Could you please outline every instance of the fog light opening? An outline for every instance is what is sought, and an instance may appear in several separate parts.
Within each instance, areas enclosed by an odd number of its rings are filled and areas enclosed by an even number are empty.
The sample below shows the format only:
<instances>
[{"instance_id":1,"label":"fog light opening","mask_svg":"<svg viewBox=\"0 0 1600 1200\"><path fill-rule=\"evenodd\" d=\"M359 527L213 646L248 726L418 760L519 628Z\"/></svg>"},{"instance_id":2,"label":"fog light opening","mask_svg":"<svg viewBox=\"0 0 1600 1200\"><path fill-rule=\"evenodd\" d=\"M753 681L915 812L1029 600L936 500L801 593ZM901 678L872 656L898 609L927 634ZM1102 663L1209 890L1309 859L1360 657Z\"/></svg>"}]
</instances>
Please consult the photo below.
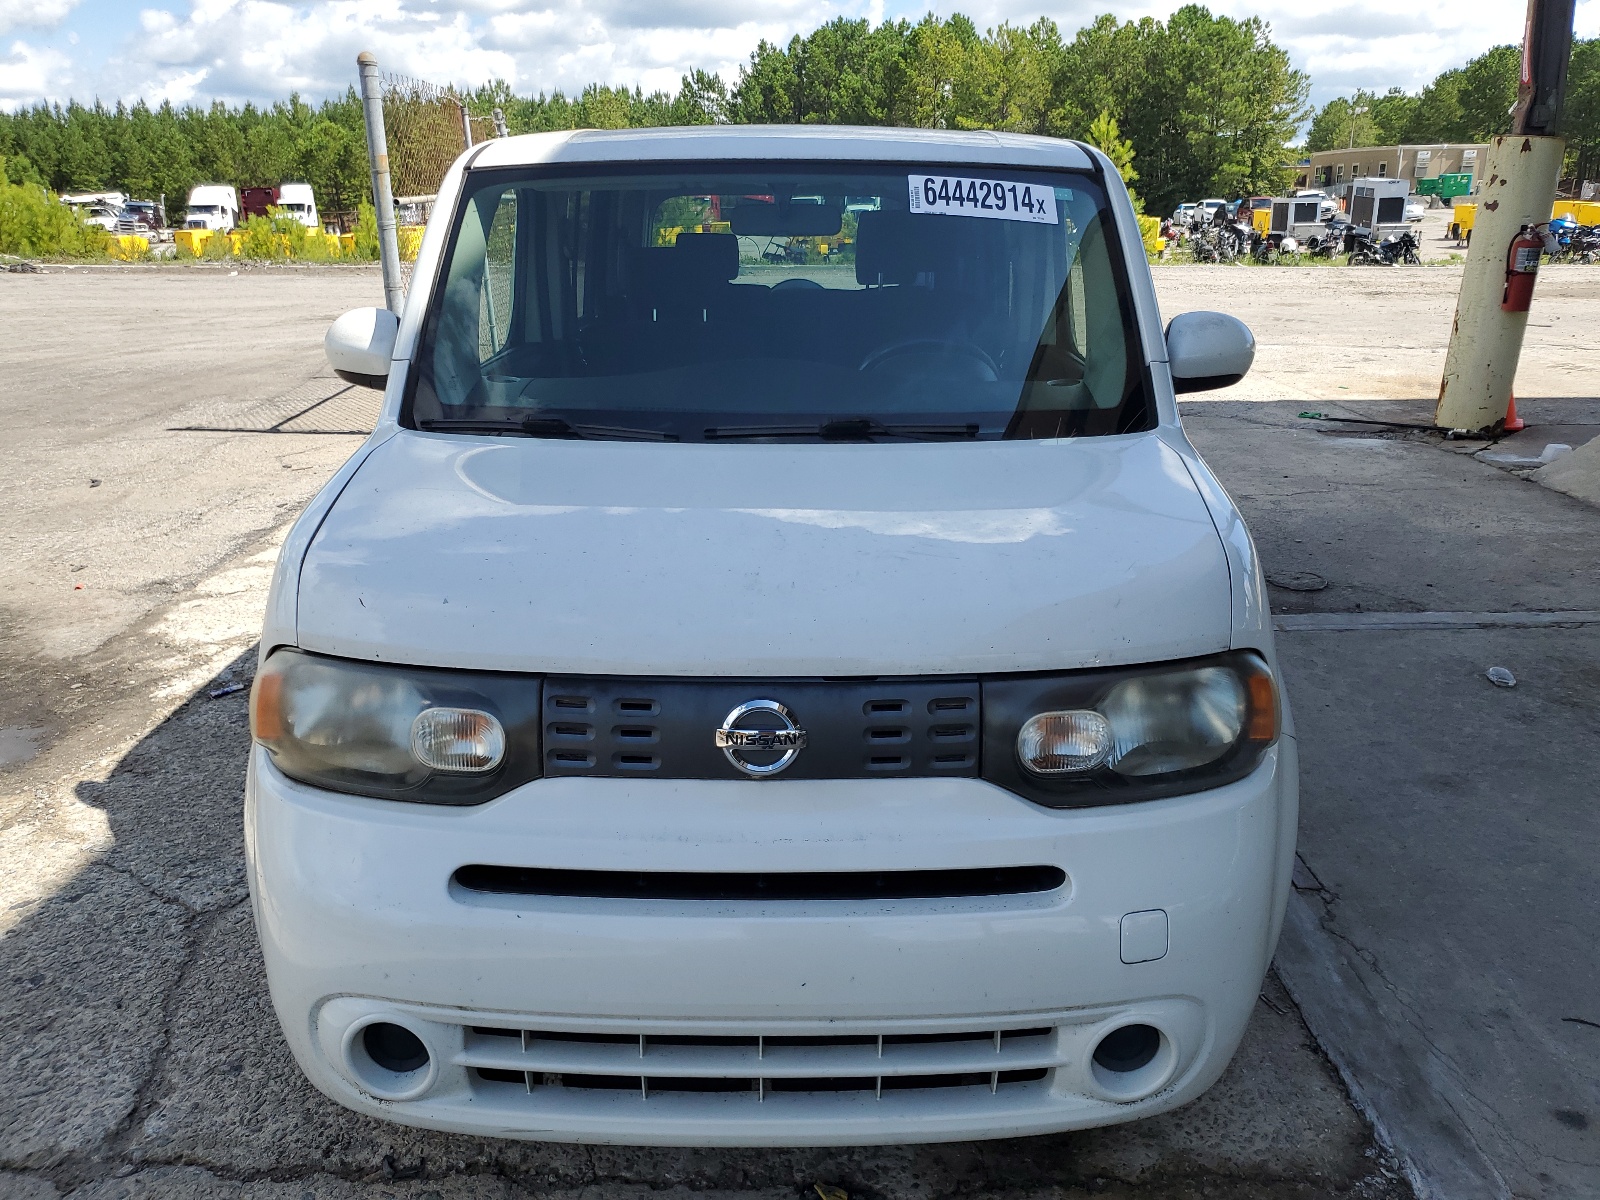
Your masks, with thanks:
<instances>
[{"instance_id":1,"label":"fog light opening","mask_svg":"<svg viewBox=\"0 0 1600 1200\"><path fill-rule=\"evenodd\" d=\"M1160 1032L1148 1024L1132 1024L1114 1030L1099 1042L1094 1052L1094 1062L1109 1072L1116 1074L1134 1073L1152 1061L1159 1051L1161 1043ZM375 1027L369 1027L368 1036Z\"/></svg>"},{"instance_id":2,"label":"fog light opening","mask_svg":"<svg viewBox=\"0 0 1600 1200\"><path fill-rule=\"evenodd\" d=\"M430 1057L424 1043L412 1032L402 1026L387 1022L376 1022L365 1027L362 1032L362 1044L368 1055L376 1065L396 1074L408 1074L427 1066Z\"/></svg>"},{"instance_id":3,"label":"fog light opening","mask_svg":"<svg viewBox=\"0 0 1600 1200\"><path fill-rule=\"evenodd\" d=\"M370 1095L382 1100L407 1100L419 1098L433 1086L438 1074L437 1058L421 1035L405 1025L376 1016L350 1026L344 1037L344 1056L346 1069L353 1080Z\"/></svg>"},{"instance_id":4,"label":"fog light opening","mask_svg":"<svg viewBox=\"0 0 1600 1200\"><path fill-rule=\"evenodd\" d=\"M1176 1052L1170 1039L1157 1027L1144 1023L1132 1023L1115 1028L1103 1036L1095 1046L1091 1060L1091 1071L1095 1084L1105 1098L1120 1102L1129 1102L1147 1097L1167 1085L1176 1061Z\"/></svg>"}]
</instances>

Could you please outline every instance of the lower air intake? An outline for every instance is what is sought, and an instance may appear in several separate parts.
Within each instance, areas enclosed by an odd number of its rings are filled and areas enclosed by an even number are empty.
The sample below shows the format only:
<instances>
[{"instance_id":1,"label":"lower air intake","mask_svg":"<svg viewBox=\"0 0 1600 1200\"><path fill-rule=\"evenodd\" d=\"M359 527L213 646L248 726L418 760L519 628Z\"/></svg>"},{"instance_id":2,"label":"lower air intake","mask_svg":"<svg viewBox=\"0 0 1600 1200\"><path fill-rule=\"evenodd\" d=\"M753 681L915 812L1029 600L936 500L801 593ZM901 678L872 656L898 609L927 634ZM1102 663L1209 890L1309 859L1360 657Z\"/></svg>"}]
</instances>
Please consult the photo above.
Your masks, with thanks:
<instances>
[{"instance_id":1,"label":"lower air intake","mask_svg":"<svg viewBox=\"0 0 1600 1200\"><path fill-rule=\"evenodd\" d=\"M660 1036L475 1027L467 1031L465 1059L479 1085L546 1094L569 1092L604 1093L647 1101L684 1093L723 1093L760 1103L777 1094L851 1093L880 1100L887 1093L966 1088L996 1093L1044 1081L1059 1061L1054 1029L1046 1027L960 1031L950 1033L824 1036Z\"/></svg>"}]
</instances>

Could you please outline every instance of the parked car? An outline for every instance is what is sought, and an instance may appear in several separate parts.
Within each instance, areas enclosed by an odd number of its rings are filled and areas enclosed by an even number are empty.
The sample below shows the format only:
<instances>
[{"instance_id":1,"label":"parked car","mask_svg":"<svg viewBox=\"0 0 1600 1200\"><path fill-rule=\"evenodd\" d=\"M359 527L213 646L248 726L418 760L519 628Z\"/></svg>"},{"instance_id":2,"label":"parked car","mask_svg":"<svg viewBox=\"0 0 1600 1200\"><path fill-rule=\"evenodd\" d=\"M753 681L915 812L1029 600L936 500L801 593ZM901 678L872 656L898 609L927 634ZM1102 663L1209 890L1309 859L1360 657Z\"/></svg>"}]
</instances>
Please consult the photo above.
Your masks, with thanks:
<instances>
[{"instance_id":1,"label":"parked car","mask_svg":"<svg viewBox=\"0 0 1600 1200\"><path fill-rule=\"evenodd\" d=\"M1319 220L1325 222L1334 219L1340 212L1340 204L1323 191L1316 189L1302 189L1295 192L1295 198L1316 198L1319 202Z\"/></svg>"},{"instance_id":2,"label":"parked car","mask_svg":"<svg viewBox=\"0 0 1600 1200\"><path fill-rule=\"evenodd\" d=\"M1418 199L1407 199L1404 209L1405 219L1410 222L1420 221L1425 217L1427 205Z\"/></svg>"},{"instance_id":3,"label":"parked car","mask_svg":"<svg viewBox=\"0 0 1600 1200\"><path fill-rule=\"evenodd\" d=\"M329 363L346 380L386 390L377 429L304 512L278 557L255 680L245 819L249 883L274 1007L297 1062L319 1089L351 1109L411 1125L504 1137L682 1145L814 1145L1008 1137L1135 1120L1188 1103L1220 1077L1250 1021L1286 906L1296 831L1296 755L1259 565L1239 513L1182 431L1175 394L1224 387L1248 372L1255 343L1232 316L1189 312L1163 326L1130 197L1104 154L1062 139L920 130L713 126L701 129L562 132L492 140L446 175L402 315L360 308L328 330ZM753 247L785 237L829 242L827 258L763 263Z\"/></svg>"},{"instance_id":4,"label":"parked car","mask_svg":"<svg viewBox=\"0 0 1600 1200\"><path fill-rule=\"evenodd\" d=\"M1175 210L1171 218L1175 224L1182 226L1187 225L1196 218L1199 206L1193 203L1181 203Z\"/></svg>"}]
</instances>

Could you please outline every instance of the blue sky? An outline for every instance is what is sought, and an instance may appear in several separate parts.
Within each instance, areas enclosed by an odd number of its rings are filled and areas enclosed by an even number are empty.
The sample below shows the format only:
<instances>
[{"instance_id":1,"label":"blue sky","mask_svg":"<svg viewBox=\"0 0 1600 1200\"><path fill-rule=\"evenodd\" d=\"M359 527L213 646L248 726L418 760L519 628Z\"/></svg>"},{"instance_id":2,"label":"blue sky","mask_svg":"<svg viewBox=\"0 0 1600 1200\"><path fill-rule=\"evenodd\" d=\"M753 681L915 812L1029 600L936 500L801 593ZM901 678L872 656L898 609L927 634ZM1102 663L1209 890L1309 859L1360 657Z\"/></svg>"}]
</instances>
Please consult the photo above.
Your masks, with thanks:
<instances>
[{"instance_id":1,"label":"blue sky","mask_svg":"<svg viewBox=\"0 0 1600 1200\"><path fill-rule=\"evenodd\" d=\"M271 101L296 88L309 99L342 90L353 79L355 53L371 48L386 68L438 82L474 85L499 75L523 92L579 87L590 80L672 89L691 65L719 71L730 81L760 39L780 40L839 15L886 18L963 10L985 28L1006 20L1025 24L1042 14L1054 18L1068 35L1102 11L1125 17L1166 16L1178 4L1105 0L982 0L912 4L892 0L574 0L153 0L0 0L0 109L43 99ZM1521 40L1521 0L1338 0L1314 6L1303 0L1215 0L1212 11L1260 16L1272 23L1275 38L1311 76L1316 103L1361 86L1418 88L1438 72L1499 43ZM1600 0L1578 0L1579 34L1600 36Z\"/></svg>"}]
</instances>

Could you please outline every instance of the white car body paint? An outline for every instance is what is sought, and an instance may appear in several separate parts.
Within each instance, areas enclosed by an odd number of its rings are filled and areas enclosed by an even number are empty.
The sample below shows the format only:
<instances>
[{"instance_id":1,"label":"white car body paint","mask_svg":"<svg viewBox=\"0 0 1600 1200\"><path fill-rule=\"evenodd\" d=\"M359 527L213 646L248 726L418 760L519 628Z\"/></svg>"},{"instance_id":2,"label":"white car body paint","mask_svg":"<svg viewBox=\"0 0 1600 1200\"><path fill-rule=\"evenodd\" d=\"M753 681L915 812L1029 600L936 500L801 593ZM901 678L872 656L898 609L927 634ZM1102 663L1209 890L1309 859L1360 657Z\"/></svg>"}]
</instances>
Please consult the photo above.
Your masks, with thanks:
<instances>
[{"instance_id":1,"label":"white car body paint","mask_svg":"<svg viewBox=\"0 0 1600 1200\"><path fill-rule=\"evenodd\" d=\"M1245 1030L1282 921L1295 842L1298 759L1286 701L1282 736L1248 776L1220 787L1136 804L1048 809L981 778L736 780L539 778L480 806L448 807L343 795L288 780L259 746L251 755L245 821L251 895L274 1004L299 1066L339 1104L408 1125L506 1137L622 1144L747 1145L877 1144L1040 1134L1147 1117L1191 1101L1220 1077ZM419 253L376 432L307 509L284 546L269 602L261 656L283 646L374 662L511 672L745 678L1057 671L1188 658L1248 647L1277 668L1261 567L1237 509L1183 434L1167 368L1161 317L1125 189L1109 186L1159 424L1151 432L1064 440L858 445L722 445L563 441L429 434L398 425L405 383L467 168L535 163L819 159L1106 168L1102 154L1071 143L1009 135L811 128L554 134L482 144L451 168ZM1051 863L1068 879L1056 892L969 898L792 902L588 899L465 892L452 873L472 861L580 871L750 872L951 870ZM761 1084L756 1094L582 1091L533 1083L606 1064L634 1075L755 1055L778 1082L858 1051L779 1045L781 1036L857 1037L885 1072L994 1070L1022 1060L1045 1070L1039 1083L821 1094ZM1101 1037L1134 1021L1159 1028L1163 1046L1130 1092L1092 1061ZM412 1076L378 1076L361 1057L362 1028L375 1020L399 1023L423 1040L430 1064ZM1123 962L1118 937L1124 915L1166 913L1169 950L1155 961ZM896 1043L897 1036L988 1033L982 1050ZM749 1039L716 1052L649 1041L664 1037ZM529 1087L483 1084L485 1063L523 1073ZM485 1036L486 1027L557 1035Z\"/></svg>"}]
</instances>

